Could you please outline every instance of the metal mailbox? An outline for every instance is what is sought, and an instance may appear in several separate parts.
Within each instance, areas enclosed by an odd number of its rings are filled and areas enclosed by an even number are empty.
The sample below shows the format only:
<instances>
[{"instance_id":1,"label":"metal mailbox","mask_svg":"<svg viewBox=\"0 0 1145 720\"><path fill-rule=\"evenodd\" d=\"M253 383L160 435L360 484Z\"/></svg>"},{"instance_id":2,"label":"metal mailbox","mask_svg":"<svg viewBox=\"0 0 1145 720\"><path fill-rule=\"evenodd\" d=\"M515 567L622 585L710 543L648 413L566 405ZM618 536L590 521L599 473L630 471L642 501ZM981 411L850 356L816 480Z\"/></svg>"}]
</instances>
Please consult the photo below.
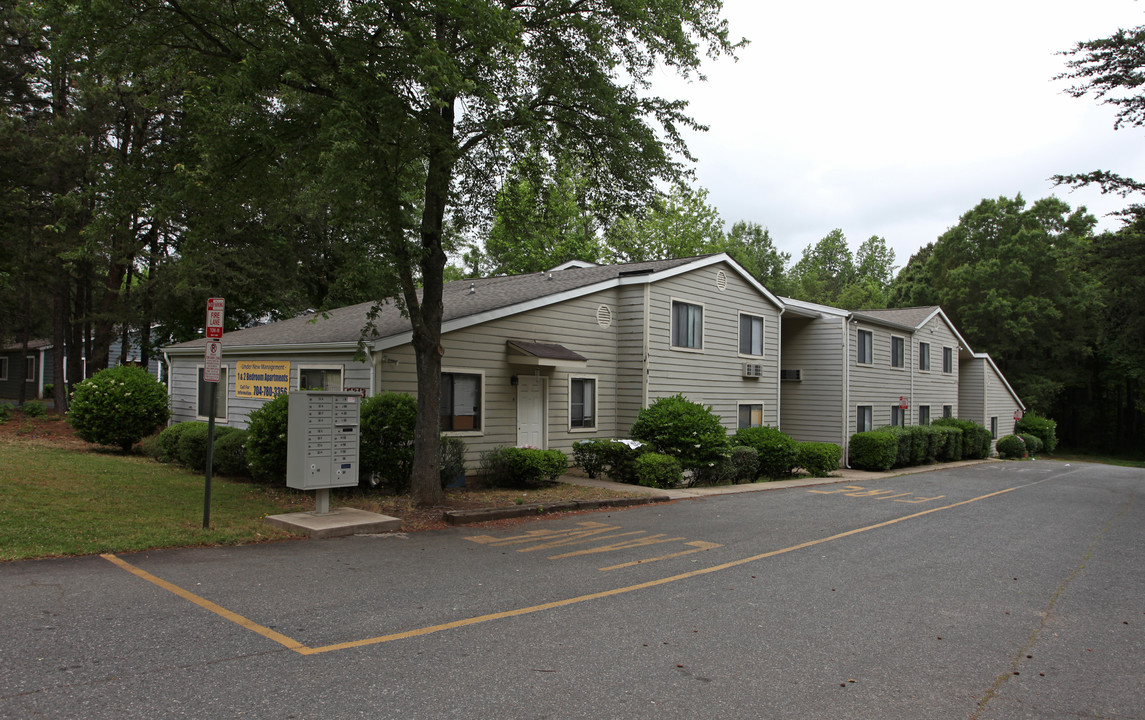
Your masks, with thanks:
<instances>
[{"instance_id":1,"label":"metal mailbox","mask_svg":"<svg viewBox=\"0 0 1145 720\"><path fill-rule=\"evenodd\" d=\"M360 412L361 394L353 392L325 391L302 391L290 393L288 417L288 454L287 487L308 490L355 486L359 482Z\"/></svg>"}]
</instances>

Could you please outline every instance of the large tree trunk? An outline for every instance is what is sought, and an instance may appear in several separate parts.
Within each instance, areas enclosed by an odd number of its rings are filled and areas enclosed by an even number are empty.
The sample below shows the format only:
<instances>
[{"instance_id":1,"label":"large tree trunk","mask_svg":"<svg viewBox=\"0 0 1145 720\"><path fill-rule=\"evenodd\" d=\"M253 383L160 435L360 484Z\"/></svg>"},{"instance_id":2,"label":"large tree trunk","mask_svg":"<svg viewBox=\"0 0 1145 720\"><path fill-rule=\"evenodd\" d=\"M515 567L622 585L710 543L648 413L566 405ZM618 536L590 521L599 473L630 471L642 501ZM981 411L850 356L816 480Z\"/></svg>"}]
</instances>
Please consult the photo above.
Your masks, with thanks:
<instances>
[{"instance_id":1,"label":"large tree trunk","mask_svg":"<svg viewBox=\"0 0 1145 720\"><path fill-rule=\"evenodd\" d=\"M67 413L70 388L66 381L68 353L71 349L68 342L69 299L70 277L62 260L58 256L54 260L53 323L54 408L61 415Z\"/></svg>"},{"instance_id":2,"label":"large tree trunk","mask_svg":"<svg viewBox=\"0 0 1145 720\"><path fill-rule=\"evenodd\" d=\"M414 458L411 494L415 504L424 506L438 504L444 499L439 470L441 360L444 350L441 344L441 328L443 313L443 272L447 259L442 243L442 232L445 209L449 196L455 152L453 146L454 107L452 98L447 98L436 116L438 143L429 153L421 231L422 253L420 260L422 295L419 303L411 304L412 287L406 289L407 305L410 312L418 379L418 414L415 430Z\"/></svg>"}]
</instances>

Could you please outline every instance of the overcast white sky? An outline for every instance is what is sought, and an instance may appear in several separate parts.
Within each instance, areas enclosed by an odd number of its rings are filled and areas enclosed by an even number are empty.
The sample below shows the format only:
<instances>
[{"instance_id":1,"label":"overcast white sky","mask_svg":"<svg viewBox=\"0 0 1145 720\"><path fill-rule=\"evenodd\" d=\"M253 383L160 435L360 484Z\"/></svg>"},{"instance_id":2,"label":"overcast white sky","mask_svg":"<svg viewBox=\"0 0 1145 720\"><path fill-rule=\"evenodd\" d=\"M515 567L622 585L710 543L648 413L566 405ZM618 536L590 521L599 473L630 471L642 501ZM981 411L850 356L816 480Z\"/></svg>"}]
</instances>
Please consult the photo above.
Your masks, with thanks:
<instances>
[{"instance_id":1,"label":"overcast white sky","mask_svg":"<svg viewBox=\"0 0 1145 720\"><path fill-rule=\"evenodd\" d=\"M1063 92L1068 83L1052 79L1064 69L1065 58L1056 54L1082 40L1108 36L1118 28L1145 24L1145 6L1131 0L962 0L954 4L916 0L725 0L725 13L734 36L751 40L735 62L725 59L705 64L708 83L683 84L667 73L653 86L658 95L690 99L690 113L711 130L689 138L698 180L728 225L742 218L768 227L777 245L798 260L804 247L840 227L854 249L870 235L884 236L902 266L917 249L934 240L983 198L1022 194L1028 202L1056 194L1074 207L1085 205L1107 229L1120 224L1101 215L1124 205L1122 199L1054 187L1048 179L1053 174L1105 169L1145 179L1145 133L1133 129L1113 130L1113 110L1090 99L1074 99Z\"/></svg>"}]
</instances>

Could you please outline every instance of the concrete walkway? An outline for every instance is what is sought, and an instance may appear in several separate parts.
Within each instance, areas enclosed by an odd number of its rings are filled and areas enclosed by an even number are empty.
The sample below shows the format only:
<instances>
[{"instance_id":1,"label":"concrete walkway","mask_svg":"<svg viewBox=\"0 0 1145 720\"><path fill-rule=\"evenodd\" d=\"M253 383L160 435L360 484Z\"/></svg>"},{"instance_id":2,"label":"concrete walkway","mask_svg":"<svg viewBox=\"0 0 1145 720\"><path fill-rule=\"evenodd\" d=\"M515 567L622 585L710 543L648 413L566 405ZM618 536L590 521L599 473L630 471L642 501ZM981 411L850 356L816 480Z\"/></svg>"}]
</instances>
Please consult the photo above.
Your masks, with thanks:
<instances>
[{"instance_id":1,"label":"concrete walkway","mask_svg":"<svg viewBox=\"0 0 1145 720\"><path fill-rule=\"evenodd\" d=\"M740 493L776 490L788 488L840 483L863 484L887 478L1002 461L995 459L980 459L901 468L886 472L872 472L845 468L837 471L827 478L802 477L794 479L746 484L672 489L651 488L639 485L618 483L599 478L591 479L578 470L562 476L558 481L573 484L604 488L623 492L638 493L660 498L681 499Z\"/></svg>"}]
</instances>

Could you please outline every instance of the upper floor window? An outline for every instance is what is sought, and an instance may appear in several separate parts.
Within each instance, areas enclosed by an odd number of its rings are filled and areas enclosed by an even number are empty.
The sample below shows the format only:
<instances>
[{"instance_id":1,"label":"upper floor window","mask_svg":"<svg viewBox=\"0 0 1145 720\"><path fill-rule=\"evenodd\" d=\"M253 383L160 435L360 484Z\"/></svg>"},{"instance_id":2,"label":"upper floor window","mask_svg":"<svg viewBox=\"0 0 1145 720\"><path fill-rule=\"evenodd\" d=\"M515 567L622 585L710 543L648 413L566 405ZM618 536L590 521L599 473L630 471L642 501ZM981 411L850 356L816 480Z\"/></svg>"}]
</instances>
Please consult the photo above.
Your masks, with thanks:
<instances>
[{"instance_id":1,"label":"upper floor window","mask_svg":"<svg viewBox=\"0 0 1145 720\"><path fill-rule=\"evenodd\" d=\"M589 378L570 378L570 428L595 428L596 380Z\"/></svg>"},{"instance_id":2,"label":"upper floor window","mask_svg":"<svg viewBox=\"0 0 1145 720\"><path fill-rule=\"evenodd\" d=\"M739 352L746 355L763 356L763 318L746 314L740 314L740 329Z\"/></svg>"},{"instance_id":3,"label":"upper floor window","mask_svg":"<svg viewBox=\"0 0 1145 720\"><path fill-rule=\"evenodd\" d=\"M864 330L858 330L857 355L857 362L861 364L871 364L873 361L873 335L872 331Z\"/></svg>"},{"instance_id":4,"label":"upper floor window","mask_svg":"<svg viewBox=\"0 0 1145 720\"><path fill-rule=\"evenodd\" d=\"M905 361L905 339L901 337L892 336L891 341L891 366L898 368L904 367Z\"/></svg>"},{"instance_id":5,"label":"upper floor window","mask_svg":"<svg viewBox=\"0 0 1145 720\"><path fill-rule=\"evenodd\" d=\"M926 342L919 342L919 370L924 371L930 371L930 344Z\"/></svg>"},{"instance_id":6,"label":"upper floor window","mask_svg":"<svg viewBox=\"0 0 1145 720\"><path fill-rule=\"evenodd\" d=\"M953 373L953 348L949 347L943 347L943 372L947 374Z\"/></svg>"},{"instance_id":7,"label":"upper floor window","mask_svg":"<svg viewBox=\"0 0 1145 720\"><path fill-rule=\"evenodd\" d=\"M469 374L450 372L442 372L441 379L440 420L442 431L472 431L481 429L481 410L482 376L478 374Z\"/></svg>"},{"instance_id":8,"label":"upper floor window","mask_svg":"<svg viewBox=\"0 0 1145 720\"><path fill-rule=\"evenodd\" d=\"M703 349L703 306L679 301L672 301L672 310L671 344L675 347L695 349Z\"/></svg>"}]
</instances>

